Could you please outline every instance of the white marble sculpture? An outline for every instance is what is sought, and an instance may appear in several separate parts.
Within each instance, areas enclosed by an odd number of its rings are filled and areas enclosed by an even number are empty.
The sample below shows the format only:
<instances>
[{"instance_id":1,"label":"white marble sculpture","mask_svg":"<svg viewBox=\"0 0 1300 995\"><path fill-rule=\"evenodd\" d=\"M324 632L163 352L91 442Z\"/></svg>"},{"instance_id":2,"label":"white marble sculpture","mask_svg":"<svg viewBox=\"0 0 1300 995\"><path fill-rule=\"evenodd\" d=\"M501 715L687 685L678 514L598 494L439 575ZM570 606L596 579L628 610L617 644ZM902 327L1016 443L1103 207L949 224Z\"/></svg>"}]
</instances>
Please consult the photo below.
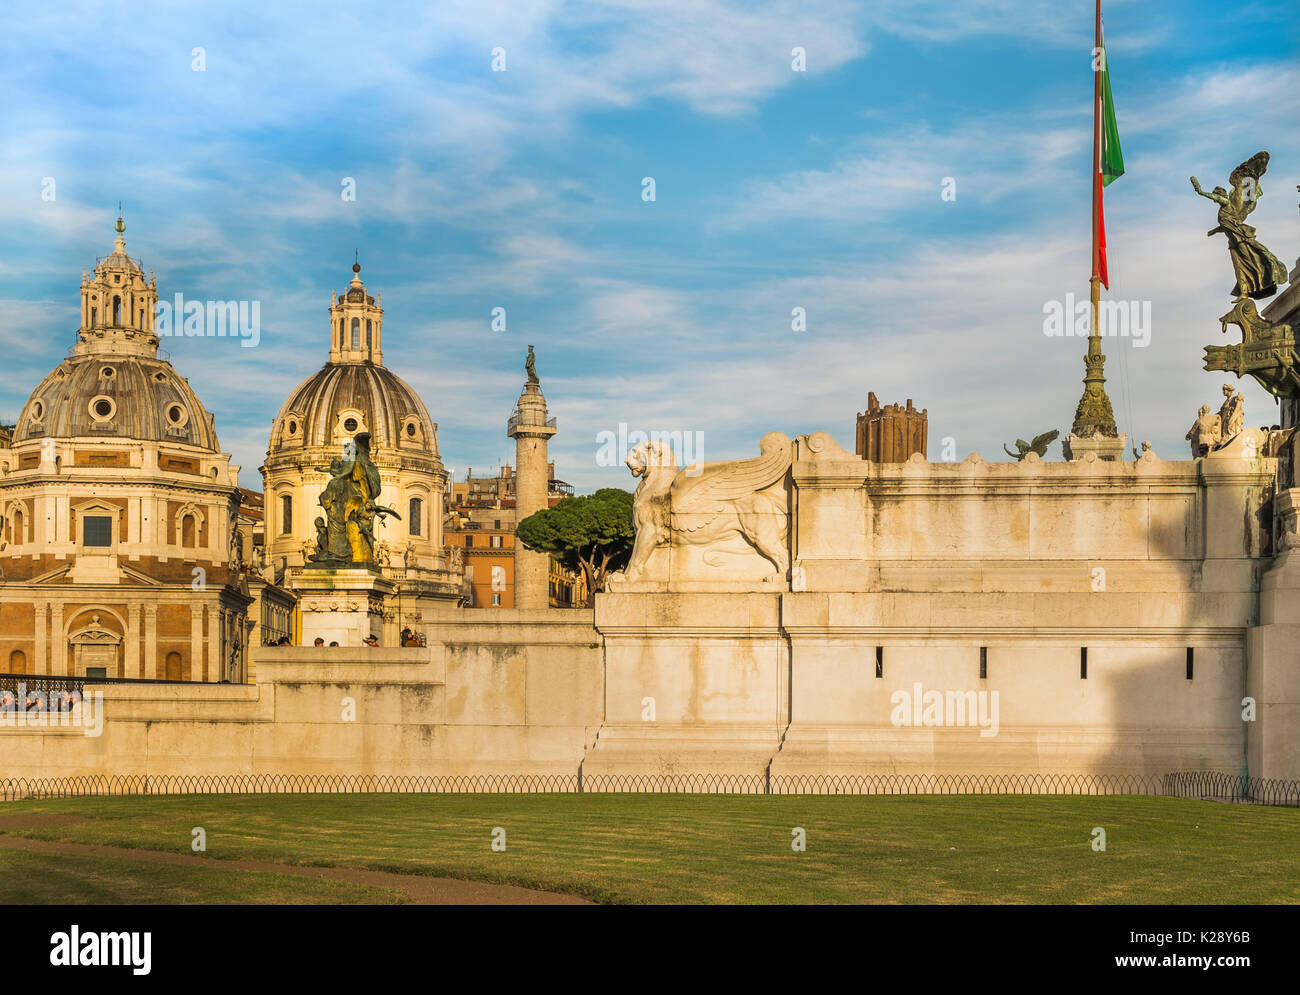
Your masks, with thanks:
<instances>
[{"instance_id":1,"label":"white marble sculpture","mask_svg":"<svg viewBox=\"0 0 1300 995\"><path fill-rule=\"evenodd\" d=\"M793 445L789 437L774 431L761 439L759 458L695 465L679 471L675 455L666 443L654 439L634 447L625 461L634 476L640 478L634 497L633 515L636 534L633 551L624 575L627 581L637 581L644 573L648 559L658 546L712 547L740 535L774 566L769 581L788 577L789 561L786 545L788 533L788 503L783 483L792 461Z\"/></svg>"},{"instance_id":2,"label":"white marble sculpture","mask_svg":"<svg viewBox=\"0 0 1300 995\"><path fill-rule=\"evenodd\" d=\"M1190 442L1192 457L1199 458L1225 446L1240 434L1244 427L1244 397L1231 384L1223 385L1225 400L1217 414L1212 413L1209 405L1201 405L1196 421L1185 437Z\"/></svg>"},{"instance_id":3,"label":"white marble sculpture","mask_svg":"<svg viewBox=\"0 0 1300 995\"><path fill-rule=\"evenodd\" d=\"M1224 384L1223 389L1225 400L1220 410L1221 444L1229 442L1241 432L1244 426L1244 399L1241 393L1235 390L1231 384Z\"/></svg>"}]
</instances>

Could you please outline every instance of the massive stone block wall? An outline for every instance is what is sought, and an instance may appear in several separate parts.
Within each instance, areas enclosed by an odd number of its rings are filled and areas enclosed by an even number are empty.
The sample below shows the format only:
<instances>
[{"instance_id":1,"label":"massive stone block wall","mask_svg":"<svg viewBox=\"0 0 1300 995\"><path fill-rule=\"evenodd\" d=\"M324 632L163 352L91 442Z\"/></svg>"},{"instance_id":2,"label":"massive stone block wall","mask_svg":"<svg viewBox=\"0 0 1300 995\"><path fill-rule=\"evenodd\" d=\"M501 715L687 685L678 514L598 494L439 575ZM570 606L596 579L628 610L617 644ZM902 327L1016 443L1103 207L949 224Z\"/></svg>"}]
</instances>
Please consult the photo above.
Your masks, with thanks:
<instances>
[{"instance_id":1,"label":"massive stone block wall","mask_svg":"<svg viewBox=\"0 0 1300 995\"><path fill-rule=\"evenodd\" d=\"M766 563L730 540L725 558L697 548L689 560L671 544L653 553L643 578L598 599L595 624L606 640L607 721L586 761L586 771L717 769L771 773L960 772L1094 772L1157 774L1182 769L1243 770L1262 776L1299 776L1296 651L1263 652L1266 638L1279 648L1294 630L1258 634L1261 574L1273 565L1272 507L1277 461L1260 457L1263 435L1249 430L1223 450L1197 461L1056 461L928 463L919 455L902 464L873 464L843 450L823 432L797 439L789 480L792 569L788 583L758 582ZM1258 695L1263 714L1243 722L1243 697Z\"/></svg>"},{"instance_id":2,"label":"massive stone block wall","mask_svg":"<svg viewBox=\"0 0 1300 995\"><path fill-rule=\"evenodd\" d=\"M0 777L53 777L82 775L317 774L450 775L494 773L574 773L601 720L601 656L588 611L538 612L467 610L431 622L428 649L256 647L256 685L106 685L101 733L90 737L80 727L24 729L0 726Z\"/></svg>"}]
</instances>

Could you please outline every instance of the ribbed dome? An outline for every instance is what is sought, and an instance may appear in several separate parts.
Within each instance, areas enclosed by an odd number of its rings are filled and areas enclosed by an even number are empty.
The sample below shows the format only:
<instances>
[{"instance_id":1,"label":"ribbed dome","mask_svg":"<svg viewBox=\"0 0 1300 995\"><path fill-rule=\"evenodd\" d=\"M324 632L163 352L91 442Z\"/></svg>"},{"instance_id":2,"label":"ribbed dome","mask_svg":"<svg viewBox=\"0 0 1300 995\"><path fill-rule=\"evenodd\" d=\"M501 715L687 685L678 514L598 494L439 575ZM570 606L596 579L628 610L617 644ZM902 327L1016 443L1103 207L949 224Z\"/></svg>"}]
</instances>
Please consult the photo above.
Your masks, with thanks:
<instances>
[{"instance_id":1,"label":"ribbed dome","mask_svg":"<svg viewBox=\"0 0 1300 995\"><path fill-rule=\"evenodd\" d=\"M94 271L98 274L105 272L124 271L143 275L143 268L140 262L130 257L121 246L117 246L114 252L98 261Z\"/></svg>"},{"instance_id":2,"label":"ribbed dome","mask_svg":"<svg viewBox=\"0 0 1300 995\"><path fill-rule=\"evenodd\" d=\"M304 447L334 447L339 440L363 431L371 432L372 443L379 451L400 449L438 457L435 427L417 393L399 377L383 366L365 363L330 363L293 390L278 414L272 428L269 455Z\"/></svg>"},{"instance_id":3,"label":"ribbed dome","mask_svg":"<svg viewBox=\"0 0 1300 995\"><path fill-rule=\"evenodd\" d=\"M22 410L15 429L15 442L47 437L56 438L89 437L189 444L217 454L220 450L213 419L188 384L167 361L155 358L107 353L89 353L68 358L39 384Z\"/></svg>"}]
</instances>

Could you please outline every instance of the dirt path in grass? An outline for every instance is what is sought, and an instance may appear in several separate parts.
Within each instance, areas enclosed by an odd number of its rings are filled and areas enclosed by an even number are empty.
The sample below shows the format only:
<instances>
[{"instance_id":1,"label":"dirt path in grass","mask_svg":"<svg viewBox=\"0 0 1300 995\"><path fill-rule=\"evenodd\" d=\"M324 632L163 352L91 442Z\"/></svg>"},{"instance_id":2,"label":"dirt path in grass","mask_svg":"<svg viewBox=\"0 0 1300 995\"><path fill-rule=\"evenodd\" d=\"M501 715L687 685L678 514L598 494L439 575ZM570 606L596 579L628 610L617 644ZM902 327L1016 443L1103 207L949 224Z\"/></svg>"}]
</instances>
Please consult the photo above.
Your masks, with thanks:
<instances>
[{"instance_id":1,"label":"dirt path in grass","mask_svg":"<svg viewBox=\"0 0 1300 995\"><path fill-rule=\"evenodd\" d=\"M339 881L394 889L404 893L412 904L425 905L581 905L594 904L578 897L511 886L453 879L345 868L308 867L253 860L226 861L185 854L107 846L39 840L0 835L0 848L50 853L86 855L144 861L181 866L274 873L323 880ZM61 822L78 821L80 817L23 816L0 816L0 830Z\"/></svg>"}]
</instances>

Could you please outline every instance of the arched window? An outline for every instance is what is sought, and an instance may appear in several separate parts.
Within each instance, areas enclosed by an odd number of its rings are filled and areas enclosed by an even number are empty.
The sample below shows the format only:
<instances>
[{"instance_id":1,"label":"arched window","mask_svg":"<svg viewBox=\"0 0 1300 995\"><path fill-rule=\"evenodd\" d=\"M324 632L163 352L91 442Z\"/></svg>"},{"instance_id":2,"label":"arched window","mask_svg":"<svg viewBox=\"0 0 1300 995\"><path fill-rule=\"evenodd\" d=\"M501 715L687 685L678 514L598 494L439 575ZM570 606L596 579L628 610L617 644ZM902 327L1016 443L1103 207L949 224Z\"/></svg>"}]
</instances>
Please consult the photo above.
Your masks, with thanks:
<instances>
[{"instance_id":1,"label":"arched window","mask_svg":"<svg viewBox=\"0 0 1300 995\"><path fill-rule=\"evenodd\" d=\"M121 319L121 299L118 295L113 298L113 325L120 325Z\"/></svg>"},{"instance_id":2,"label":"arched window","mask_svg":"<svg viewBox=\"0 0 1300 995\"><path fill-rule=\"evenodd\" d=\"M351 348L357 350L361 349L361 335L360 318L353 317L351 324Z\"/></svg>"},{"instance_id":3,"label":"arched window","mask_svg":"<svg viewBox=\"0 0 1300 995\"><path fill-rule=\"evenodd\" d=\"M179 681L183 679L182 668L182 657L178 652L172 651L167 654L165 664L165 680L172 681Z\"/></svg>"},{"instance_id":4,"label":"arched window","mask_svg":"<svg viewBox=\"0 0 1300 995\"><path fill-rule=\"evenodd\" d=\"M194 548L196 544L196 524L195 517L191 514L187 514L183 516L181 526L181 545L185 548Z\"/></svg>"},{"instance_id":5,"label":"arched window","mask_svg":"<svg viewBox=\"0 0 1300 995\"><path fill-rule=\"evenodd\" d=\"M92 306L91 311L91 316L90 327L96 327L97 323L97 308Z\"/></svg>"},{"instance_id":6,"label":"arched window","mask_svg":"<svg viewBox=\"0 0 1300 995\"><path fill-rule=\"evenodd\" d=\"M293 526L292 517L292 496L287 494L282 496L281 501L281 534L287 535L292 533Z\"/></svg>"},{"instance_id":7,"label":"arched window","mask_svg":"<svg viewBox=\"0 0 1300 995\"><path fill-rule=\"evenodd\" d=\"M27 668L26 653L22 650L16 649L11 652L9 657L8 672L12 674L27 674Z\"/></svg>"},{"instance_id":8,"label":"arched window","mask_svg":"<svg viewBox=\"0 0 1300 995\"><path fill-rule=\"evenodd\" d=\"M12 533L11 542L15 545L20 545L24 542L23 535L23 527L24 523L23 512L17 509L13 514L12 519Z\"/></svg>"},{"instance_id":9,"label":"arched window","mask_svg":"<svg viewBox=\"0 0 1300 995\"><path fill-rule=\"evenodd\" d=\"M367 349L371 348L373 342L372 337L372 321L367 318L366 325L366 335L365 344Z\"/></svg>"},{"instance_id":10,"label":"arched window","mask_svg":"<svg viewBox=\"0 0 1300 995\"><path fill-rule=\"evenodd\" d=\"M422 533L422 499L412 497L409 502L409 511L408 520L409 534L413 536L420 536Z\"/></svg>"}]
</instances>

